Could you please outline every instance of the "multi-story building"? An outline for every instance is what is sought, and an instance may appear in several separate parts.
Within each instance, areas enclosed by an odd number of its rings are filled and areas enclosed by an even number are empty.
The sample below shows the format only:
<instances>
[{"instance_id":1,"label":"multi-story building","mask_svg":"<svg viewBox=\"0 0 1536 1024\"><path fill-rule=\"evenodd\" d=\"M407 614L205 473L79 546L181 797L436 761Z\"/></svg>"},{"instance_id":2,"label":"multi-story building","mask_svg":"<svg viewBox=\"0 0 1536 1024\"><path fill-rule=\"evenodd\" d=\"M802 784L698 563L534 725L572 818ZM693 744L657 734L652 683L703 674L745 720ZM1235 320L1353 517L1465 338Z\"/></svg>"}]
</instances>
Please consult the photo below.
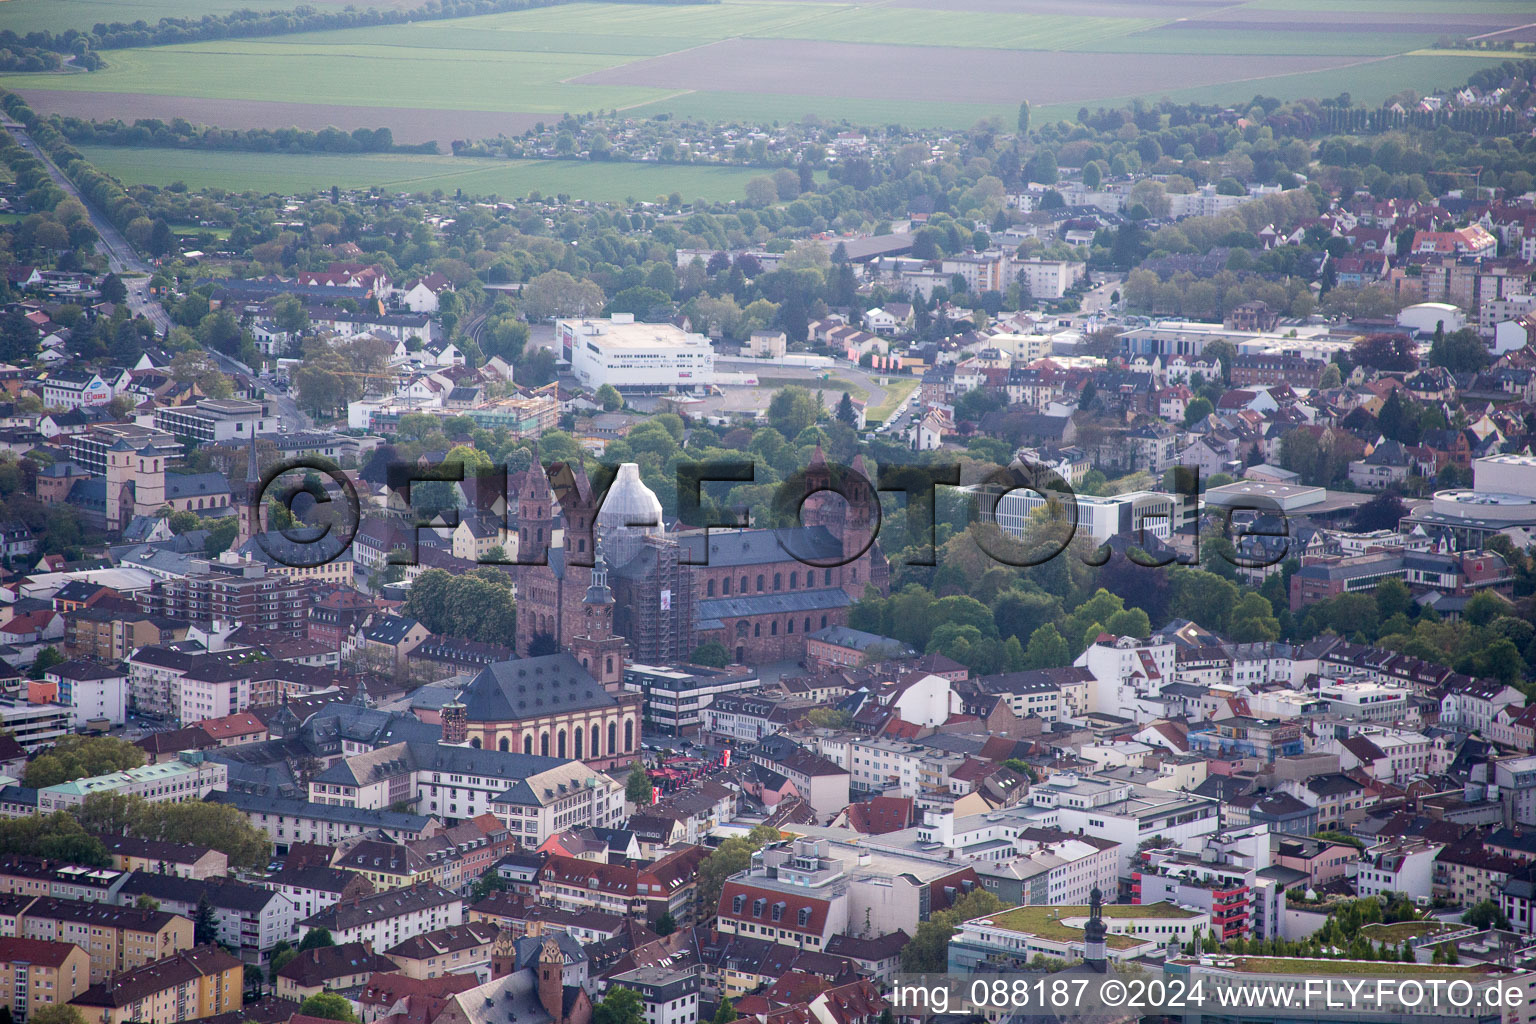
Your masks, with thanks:
<instances>
[{"instance_id":1,"label":"multi-story building","mask_svg":"<svg viewBox=\"0 0 1536 1024\"><path fill-rule=\"evenodd\" d=\"M809 701L779 701L750 694L719 696L700 710L702 732L730 743L751 744L783 731L802 719L817 704Z\"/></svg>"},{"instance_id":2,"label":"multi-story building","mask_svg":"<svg viewBox=\"0 0 1536 1024\"><path fill-rule=\"evenodd\" d=\"M323 929L329 932L336 943L364 942L376 949L387 949L411 937L463 923L463 899L435 885L427 884L352 898L332 905L298 922L298 936L300 940L311 930Z\"/></svg>"},{"instance_id":3,"label":"multi-story building","mask_svg":"<svg viewBox=\"0 0 1536 1024\"><path fill-rule=\"evenodd\" d=\"M397 840L417 839L437 832L442 827L438 817L409 812L362 808L235 792L217 792L210 795L210 800L235 806L256 826L266 832L273 841L276 852L285 854L293 843L331 845L368 832L379 831Z\"/></svg>"},{"instance_id":4,"label":"multi-story building","mask_svg":"<svg viewBox=\"0 0 1536 1024\"><path fill-rule=\"evenodd\" d=\"M489 812L505 822L516 844L532 849L557 832L574 826L617 827L624 817L623 784L581 762L498 751L424 743L398 743L340 760L310 781L309 798L317 803L381 811L403 801L436 818L466 820Z\"/></svg>"},{"instance_id":5,"label":"multi-story building","mask_svg":"<svg viewBox=\"0 0 1536 1024\"><path fill-rule=\"evenodd\" d=\"M242 1006L244 991L244 964L215 944L182 951L123 973L91 987L71 1002L90 1024L174 1024L237 1011Z\"/></svg>"},{"instance_id":6,"label":"multi-story building","mask_svg":"<svg viewBox=\"0 0 1536 1024\"><path fill-rule=\"evenodd\" d=\"M1069 773L1057 773L1029 791L1028 802L1037 814L1040 823L1072 832L1080 831L1119 843L1121 877L1130 877L1136 852L1142 840L1157 835L1170 842L1183 843L1218 831L1218 802L1185 793L1156 790L1144 785L1093 776L1080 777Z\"/></svg>"},{"instance_id":7,"label":"multi-story building","mask_svg":"<svg viewBox=\"0 0 1536 1024\"><path fill-rule=\"evenodd\" d=\"M471 922L412 936L384 950L384 954L391 962L392 967L411 978L426 979L451 974L472 974L484 981L490 978L491 953L501 929L487 922Z\"/></svg>"},{"instance_id":8,"label":"multi-story building","mask_svg":"<svg viewBox=\"0 0 1536 1024\"><path fill-rule=\"evenodd\" d=\"M279 890L252 885L233 879L198 880L136 871L119 890L115 900L121 905L132 905L141 897L152 899L164 910L194 919L203 901L212 907L218 944L237 952L244 962L259 967L268 961L272 949L278 942L292 940L299 913L293 902Z\"/></svg>"},{"instance_id":9,"label":"multi-story building","mask_svg":"<svg viewBox=\"0 0 1536 1024\"><path fill-rule=\"evenodd\" d=\"M308 611L316 592L306 580L268 572L265 564L226 552L216 561L194 563L194 571L184 576L159 580L138 594L143 611L166 619L210 627L214 622L250 625L300 638L307 636Z\"/></svg>"},{"instance_id":10,"label":"multi-story building","mask_svg":"<svg viewBox=\"0 0 1536 1024\"><path fill-rule=\"evenodd\" d=\"M56 665L44 672L44 680L57 686L58 702L74 709L77 727L93 719L102 719L115 726L123 725L126 721L128 688L126 671L121 664L80 660L76 659Z\"/></svg>"},{"instance_id":11,"label":"multi-story building","mask_svg":"<svg viewBox=\"0 0 1536 1024\"><path fill-rule=\"evenodd\" d=\"M949 943L949 971L969 975L983 962L998 961L1027 964L1037 956L1079 961L1085 954L1084 925L1089 922L1089 905L1023 906L962 923ZM1141 905L1102 905L1101 919L1106 929L1104 953L1111 962L1127 961L1197 939L1210 932L1210 916L1199 910L1161 903Z\"/></svg>"},{"instance_id":12,"label":"multi-story building","mask_svg":"<svg viewBox=\"0 0 1536 1024\"><path fill-rule=\"evenodd\" d=\"M159 407L155 411L155 428L175 438L187 438L199 445L232 440L246 442L253 432L260 434L278 430L278 418L267 403L234 399L203 399L192 405Z\"/></svg>"},{"instance_id":13,"label":"multi-story building","mask_svg":"<svg viewBox=\"0 0 1536 1024\"><path fill-rule=\"evenodd\" d=\"M577 911L594 910L642 919L654 923L664 915L670 915L677 924L685 927L692 922L697 870L707 851L697 846L686 846L649 864L636 866L599 863L585 859L556 855L549 858L538 873L542 901L565 910Z\"/></svg>"},{"instance_id":14,"label":"multi-story building","mask_svg":"<svg viewBox=\"0 0 1536 1024\"><path fill-rule=\"evenodd\" d=\"M71 657L111 663L125 661L137 650L146 646L169 645L185 638L190 623L139 613L132 613L92 607L71 610L65 617L65 653Z\"/></svg>"},{"instance_id":15,"label":"multi-story building","mask_svg":"<svg viewBox=\"0 0 1536 1024\"><path fill-rule=\"evenodd\" d=\"M9 1009L12 1020L24 1024L31 1013L44 1007L67 1004L89 986L90 960L84 950L74 944L13 937L0 938L0 1005Z\"/></svg>"},{"instance_id":16,"label":"multi-story building","mask_svg":"<svg viewBox=\"0 0 1536 1024\"><path fill-rule=\"evenodd\" d=\"M117 869L89 867L54 861L29 855L9 854L0 857L0 892L31 896L47 896L91 902L112 902L130 875Z\"/></svg>"},{"instance_id":17,"label":"multi-story building","mask_svg":"<svg viewBox=\"0 0 1536 1024\"><path fill-rule=\"evenodd\" d=\"M152 840L114 834L96 836L104 845L115 869L125 872L139 871L170 875L184 878L203 879L222 877L228 873L228 856L221 851L199 846Z\"/></svg>"},{"instance_id":18,"label":"multi-story building","mask_svg":"<svg viewBox=\"0 0 1536 1024\"><path fill-rule=\"evenodd\" d=\"M201 800L211 792L227 788L228 769L225 764L204 759L201 751L182 752L177 760L58 784L40 789L38 793L38 810L45 814L78 806L89 796L100 793L137 796L151 803Z\"/></svg>"},{"instance_id":19,"label":"multi-story building","mask_svg":"<svg viewBox=\"0 0 1536 1024\"><path fill-rule=\"evenodd\" d=\"M15 918L17 932L24 938L78 944L90 957L90 977L92 984L123 971L133 969L193 946L193 921L164 911L44 897L34 898L14 896L0 897L0 901L15 901L6 906L4 917Z\"/></svg>"},{"instance_id":20,"label":"multi-story building","mask_svg":"<svg viewBox=\"0 0 1536 1024\"><path fill-rule=\"evenodd\" d=\"M52 744L74 729L74 709L55 702L33 703L28 700L12 698L0 698L0 730L7 732L22 746L30 752Z\"/></svg>"},{"instance_id":21,"label":"multi-story building","mask_svg":"<svg viewBox=\"0 0 1536 1024\"><path fill-rule=\"evenodd\" d=\"M661 735L690 736L699 732L703 719L703 712L717 697L752 689L759 685L757 672L745 667L714 669L697 666L678 667L656 666L630 663L623 668L623 684L626 691L641 694L642 721L647 732Z\"/></svg>"},{"instance_id":22,"label":"multi-story building","mask_svg":"<svg viewBox=\"0 0 1536 1024\"><path fill-rule=\"evenodd\" d=\"M1239 938L1271 939L1280 933L1281 887L1261 873L1271 865L1270 835L1268 827L1260 824L1233 833L1210 836L1181 848L1152 848L1141 852L1139 864L1132 874L1132 903L1172 903L1201 910L1210 916L1212 934L1220 941L1227 942Z\"/></svg>"},{"instance_id":23,"label":"multi-story building","mask_svg":"<svg viewBox=\"0 0 1536 1024\"><path fill-rule=\"evenodd\" d=\"M98 424L83 432L71 435L68 440L72 461L97 476L106 476L108 461L107 453L120 441L126 441L136 453L147 448L164 457L167 463L182 456L184 450L181 442L170 432L129 422Z\"/></svg>"},{"instance_id":24,"label":"multi-story building","mask_svg":"<svg viewBox=\"0 0 1536 1024\"><path fill-rule=\"evenodd\" d=\"M1419 838L1405 839L1400 836L1368 848L1357 863L1355 878L1357 894L1361 896L1379 896L1385 893L1400 893L1416 900L1428 900L1432 897L1436 860L1444 845Z\"/></svg>"},{"instance_id":25,"label":"multi-story building","mask_svg":"<svg viewBox=\"0 0 1536 1024\"><path fill-rule=\"evenodd\" d=\"M696 1024L699 1019L700 978L698 969L656 964L642 967L614 975L608 979L608 985L631 989L641 996L645 1024Z\"/></svg>"},{"instance_id":26,"label":"multi-story building","mask_svg":"<svg viewBox=\"0 0 1536 1024\"><path fill-rule=\"evenodd\" d=\"M722 933L743 935L802 948L823 949L834 935L849 931L850 909L847 875L842 862L830 857L827 841L802 838L787 846L776 846L764 851L759 865L727 880L721 891L716 928Z\"/></svg>"},{"instance_id":27,"label":"multi-story building","mask_svg":"<svg viewBox=\"0 0 1536 1024\"><path fill-rule=\"evenodd\" d=\"M615 314L607 319L563 319L556 322L556 333L563 352L579 382L594 389L606 383L621 389L706 388L714 383L714 353L708 338L699 334L687 332L671 324L637 323L631 314Z\"/></svg>"},{"instance_id":28,"label":"multi-story building","mask_svg":"<svg viewBox=\"0 0 1536 1024\"><path fill-rule=\"evenodd\" d=\"M1479 840L1456 842L1441 849L1435 859L1433 871L1433 895L1469 907L1488 900L1498 902L1507 882L1523 866L1520 860L1488 850Z\"/></svg>"}]
</instances>

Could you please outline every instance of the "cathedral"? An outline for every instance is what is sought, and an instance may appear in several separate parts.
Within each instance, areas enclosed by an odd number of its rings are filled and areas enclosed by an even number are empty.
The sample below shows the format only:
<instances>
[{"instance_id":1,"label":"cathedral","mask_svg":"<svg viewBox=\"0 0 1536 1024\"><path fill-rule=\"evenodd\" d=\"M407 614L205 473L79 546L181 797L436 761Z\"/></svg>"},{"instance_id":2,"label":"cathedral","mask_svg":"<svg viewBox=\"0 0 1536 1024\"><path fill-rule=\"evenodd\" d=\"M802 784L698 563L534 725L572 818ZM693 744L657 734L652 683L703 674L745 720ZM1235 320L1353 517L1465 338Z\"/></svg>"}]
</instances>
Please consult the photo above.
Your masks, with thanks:
<instances>
[{"instance_id":1,"label":"cathedral","mask_svg":"<svg viewBox=\"0 0 1536 1024\"><path fill-rule=\"evenodd\" d=\"M775 529L666 530L660 500L642 481L634 463L621 466L598 510L587 475L578 467L559 467L552 479L536 467L518 480L518 540L524 563L514 568L518 590L517 652L527 657L569 649L610 692L620 688L623 660L662 665L686 661L699 645L720 642L735 662L754 664L803 658L807 633L847 622L848 609L870 584L885 592L890 569L873 533L878 500L860 455L839 499L831 495L832 474L819 447L804 474L807 497L801 510L801 526ZM533 564L536 554L547 548L542 564Z\"/></svg>"}]
</instances>

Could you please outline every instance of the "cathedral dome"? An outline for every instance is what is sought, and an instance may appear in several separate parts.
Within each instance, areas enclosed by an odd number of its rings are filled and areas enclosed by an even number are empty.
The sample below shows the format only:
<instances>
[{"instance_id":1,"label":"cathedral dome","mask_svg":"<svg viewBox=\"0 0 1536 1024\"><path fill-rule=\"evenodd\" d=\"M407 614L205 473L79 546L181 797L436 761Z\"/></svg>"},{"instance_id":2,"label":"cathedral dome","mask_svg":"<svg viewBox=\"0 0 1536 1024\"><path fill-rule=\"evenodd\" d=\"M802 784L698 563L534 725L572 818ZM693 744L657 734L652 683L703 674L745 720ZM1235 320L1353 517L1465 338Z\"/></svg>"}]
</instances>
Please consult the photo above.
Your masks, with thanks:
<instances>
[{"instance_id":1,"label":"cathedral dome","mask_svg":"<svg viewBox=\"0 0 1536 1024\"><path fill-rule=\"evenodd\" d=\"M610 565L622 566L638 553L645 537L662 535L663 509L658 497L641 479L637 464L625 463L620 465L596 518L597 540Z\"/></svg>"}]
</instances>

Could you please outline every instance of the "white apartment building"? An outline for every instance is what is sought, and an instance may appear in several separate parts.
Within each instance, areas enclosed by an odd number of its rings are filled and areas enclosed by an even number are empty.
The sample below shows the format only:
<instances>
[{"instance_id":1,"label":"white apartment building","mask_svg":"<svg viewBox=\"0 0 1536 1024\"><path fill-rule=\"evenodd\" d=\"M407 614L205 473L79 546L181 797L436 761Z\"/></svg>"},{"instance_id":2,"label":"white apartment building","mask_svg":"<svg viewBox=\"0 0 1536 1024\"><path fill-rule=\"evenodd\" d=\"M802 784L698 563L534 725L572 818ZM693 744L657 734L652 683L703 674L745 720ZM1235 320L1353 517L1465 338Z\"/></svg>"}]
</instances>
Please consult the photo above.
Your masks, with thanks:
<instances>
[{"instance_id":1,"label":"white apartment building","mask_svg":"<svg viewBox=\"0 0 1536 1024\"><path fill-rule=\"evenodd\" d=\"M700 334L687 332L671 324L637 323L631 314L617 314L607 319L563 319L556 322L557 336L574 373L583 385L595 389L607 383L617 388L702 388L714 384L714 353L708 338Z\"/></svg>"},{"instance_id":2,"label":"white apartment building","mask_svg":"<svg viewBox=\"0 0 1536 1024\"><path fill-rule=\"evenodd\" d=\"M77 660L56 665L45 673L45 680L58 686L58 702L73 709L75 727L81 726L91 719L105 719L113 725L123 725L126 719L128 686L126 674L120 666L82 660Z\"/></svg>"},{"instance_id":3,"label":"white apartment building","mask_svg":"<svg viewBox=\"0 0 1536 1024\"><path fill-rule=\"evenodd\" d=\"M1086 264L1078 261L1046 260L1036 258L1016 261L1011 265L1016 277L1027 289L1032 298L1049 300L1062 298L1068 290L1086 275Z\"/></svg>"},{"instance_id":4,"label":"white apartment building","mask_svg":"<svg viewBox=\"0 0 1536 1024\"><path fill-rule=\"evenodd\" d=\"M1389 893L1403 893L1416 900L1428 901L1432 896L1435 858L1443 848L1443 844L1427 842L1421 838L1405 839L1398 837L1369 848L1357 863L1355 878L1357 895L1361 898Z\"/></svg>"},{"instance_id":5,"label":"white apartment building","mask_svg":"<svg viewBox=\"0 0 1536 1024\"><path fill-rule=\"evenodd\" d=\"M1092 644L1074 661L1074 665L1086 668L1094 676L1088 687L1088 711L1119 715L1133 709L1137 697L1158 696L1164 685L1175 681L1175 644L1166 637L1155 636L1145 640L1128 637Z\"/></svg>"},{"instance_id":6,"label":"white apartment building","mask_svg":"<svg viewBox=\"0 0 1536 1024\"><path fill-rule=\"evenodd\" d=\"M849 771L849 788L854 791L888 794L897 789L902 797L916 797L920 794L923 763L934 756L934 751L921 745L880 737L869 737L861 739L850 739L845 747L841 744L822 744L822 752L830 760Z\"/></svg>"},{"instance_id":7,"label":"white apartment building","mask_svg":"<svg viewBox=\"0 0 1536 1024\"><path fill-rule=\"evenodd\" d=\"M298 937L300 941L310 930L323 929L329 931L336 945L357 942L370 943L372 949L387 949L412 937L463 923L463 899L434 884L425 884L358 897L339 902L298 922Z\"/></svg>"},{"instance_id":8,"label":"white apartment building","mask_svg":"<svg viewBox=\"0 0 1536 1024\"><path fill-rule=\"evenodd\" d=\"M178 802L204 799L210 792L227 789L227 767L222 763L204 760L200 752L183 751L176 760L62 783L38 790L38 809L44 814L77 806L90 795L104 793L138 796L149 802Z\"/></svg>"}]
</instances>

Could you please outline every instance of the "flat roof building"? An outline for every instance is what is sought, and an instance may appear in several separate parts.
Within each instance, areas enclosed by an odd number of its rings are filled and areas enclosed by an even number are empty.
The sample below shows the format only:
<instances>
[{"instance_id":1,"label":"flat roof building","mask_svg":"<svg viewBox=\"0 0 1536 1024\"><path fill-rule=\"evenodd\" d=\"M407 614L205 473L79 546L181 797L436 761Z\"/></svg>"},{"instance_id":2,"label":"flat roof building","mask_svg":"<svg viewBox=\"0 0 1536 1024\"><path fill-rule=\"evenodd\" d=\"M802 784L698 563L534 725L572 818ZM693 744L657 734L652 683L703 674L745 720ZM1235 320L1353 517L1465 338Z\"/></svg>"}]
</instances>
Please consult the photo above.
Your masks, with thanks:
<instances>
[{"instance_id":1,"label":"flat roof building","mask_svg":"<svg viewBox=\"0 0 1536 1024\"><path fill-rule=\"evenodd\" d=\"M714 353L708 338L668 323L654 324L636 322L631 314L616 314L607 319L563 319L556 322L557 335L574 374L583 385L596 389L606 384L622 389L706 388L715 382Z\"/></svg>"}]
</instances>

